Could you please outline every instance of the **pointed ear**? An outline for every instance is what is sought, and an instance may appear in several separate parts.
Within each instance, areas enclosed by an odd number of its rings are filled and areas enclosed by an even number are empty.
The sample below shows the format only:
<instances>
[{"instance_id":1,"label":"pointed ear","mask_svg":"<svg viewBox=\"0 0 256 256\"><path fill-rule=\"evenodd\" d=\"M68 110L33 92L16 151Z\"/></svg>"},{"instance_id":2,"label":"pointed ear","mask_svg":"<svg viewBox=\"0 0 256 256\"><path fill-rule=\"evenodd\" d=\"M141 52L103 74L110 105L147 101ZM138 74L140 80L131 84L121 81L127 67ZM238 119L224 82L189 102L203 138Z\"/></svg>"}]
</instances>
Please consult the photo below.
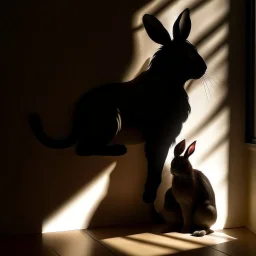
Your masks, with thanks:
<instances>
[{"instance_id":1,"label":"pointed ear","mask_svg":"<svg viewBox=\"0 0 256 256\"><path fill-rule=\"evenodd\" d=\"M181 155L185 149L185 139L183 140L175 146L174 151L174 155L175 157Z\"/></svg>"},{"instance_id":2,"label":"pointed ear","mask_svg":"<svg viewBox=\"0 0 256 256\"><path fill-rule=\"evenodd\" d=\"M180 40L185 41L188 37L190 33L191 28L190 11L187 7L180 15L179 15L173 26L173 39L176 40Z\"/></svg>"},{"instance_id":3,"label":"pointed ear","mask_svg":"<svg viewBox=\"0 0 256 256\"><path fill-rule=\"evenodd\" d=\"M194 141L187 149L184 155L184 156L188 158L188 157L194 153L196 144L196 141Z\"/></svg>"},{"instance_id":4,"label":"pointed ear","mask_svg":"<svg viewBox=\"0 0 256 256\"><path fill-rule=\"evenodd\" d=\"M164 27L160 21L155 17L151 15L147 14L146 13L143 17L143 23L147 33L150 38L155 42L159 44L164 45L171 41L171 38L168 32Z\"/></svg>"}]
</instances>

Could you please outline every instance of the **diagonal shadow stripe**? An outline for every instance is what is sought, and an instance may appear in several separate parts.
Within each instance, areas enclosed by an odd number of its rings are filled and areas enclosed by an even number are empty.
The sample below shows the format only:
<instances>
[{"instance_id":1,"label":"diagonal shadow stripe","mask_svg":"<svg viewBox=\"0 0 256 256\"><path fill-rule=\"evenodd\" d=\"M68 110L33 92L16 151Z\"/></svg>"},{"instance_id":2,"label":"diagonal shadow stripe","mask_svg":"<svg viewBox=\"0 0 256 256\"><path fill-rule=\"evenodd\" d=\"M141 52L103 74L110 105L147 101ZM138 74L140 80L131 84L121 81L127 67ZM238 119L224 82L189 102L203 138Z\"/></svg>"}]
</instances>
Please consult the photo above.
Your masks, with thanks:
<instances>
[{"instance_id":1,"label":"diagonal shadow stripe","mask_svg":"<svg viewBox=\"0 0 256 256\"><path fill-rule=\"evenodd\" d=\"M203 123L198 126L194 127L194 128L191 132L187 134L187 137L193 137L204 129L205 125L210 123L220 112L227 104L228 101L226 96L220 103L218 106L211 115L209 115Z\"/></svg>"},{"instance_id":2,"label":"diagonal shadow stripe","mask_svg":"<svg viewBox=\"0 0 256 256\"><path fill-rule=\"evenodd\" d=\"M159 5L158 9L150 13L152 15L156 16L160 14L175 4L175 2L178 2L178 0L171 0L173 1L168 1L160 6ZM207 1L203 0L197 1L199 2L194 3L189 7L191 12L193 12L197 10L197 9L201 7L205 4L207 4ZM135 32L144 28L143 24L141 24L133 29L134 33Z\"/></svg>"}]
</instances>

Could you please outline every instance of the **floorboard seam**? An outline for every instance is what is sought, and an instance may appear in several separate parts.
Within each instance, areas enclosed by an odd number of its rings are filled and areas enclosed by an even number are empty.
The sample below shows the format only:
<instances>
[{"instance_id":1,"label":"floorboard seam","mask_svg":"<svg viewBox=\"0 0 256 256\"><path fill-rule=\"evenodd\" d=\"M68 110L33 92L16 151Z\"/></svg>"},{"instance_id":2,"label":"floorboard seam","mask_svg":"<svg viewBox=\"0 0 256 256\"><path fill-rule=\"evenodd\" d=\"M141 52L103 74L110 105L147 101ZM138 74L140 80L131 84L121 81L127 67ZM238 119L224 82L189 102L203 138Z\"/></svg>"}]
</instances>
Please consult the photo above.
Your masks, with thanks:
<instances>
[{"instance_id":1,"label":"floorboard seam","mask_svg":"<svg viewBox=\"0 0 256 256\"><path fill-rule=\"evenodd\" d=\"M55 249L50 246L47 247L52 250L57 256L61 256Z\"/></svg>"},{"instance_id":2,"label":"floorboard seam","mask_svg":"<svg viewBox=\"0 0 256 256\"><path fill-rule=\"evenodd\" d=\"M217 251L229 256L233 256L232 255L225 252L219 250L210 246L210 248Z\"/></svg>"},{"instance_id":3,"label":"floorboard seam","mask_svg":"<svg viewBox=\"0 0 256 256\"><path fill-rule=\"evenodd\" d=\"M100 241L96 239L85 230L83 231L95 241L101 245L115 256L119 256L115 253L103 243Z\"/></svg>"}]
</instances>

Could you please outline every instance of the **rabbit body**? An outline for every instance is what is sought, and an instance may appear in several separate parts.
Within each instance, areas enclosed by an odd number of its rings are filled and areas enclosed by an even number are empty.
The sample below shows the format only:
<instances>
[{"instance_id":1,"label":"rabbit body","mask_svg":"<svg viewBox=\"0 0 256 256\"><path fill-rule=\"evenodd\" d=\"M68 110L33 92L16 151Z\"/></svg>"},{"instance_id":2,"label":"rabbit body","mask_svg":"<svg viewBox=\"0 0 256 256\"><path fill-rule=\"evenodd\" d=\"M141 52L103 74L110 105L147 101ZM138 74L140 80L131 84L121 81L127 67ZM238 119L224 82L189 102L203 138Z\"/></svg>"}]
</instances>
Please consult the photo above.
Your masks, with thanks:
<instances>
[{"instance_id":1,"label":"rabbit body","mask_svg":"<svg viewBox=\"0 0 256 256\"><path fill-rule=\"evenodd\" d=\"M125 154L127 150L124 144L130 144L126 136L120 136L124 134L135 138L135 143L145 142L145 154L148 164L148 172L143 199L145 203L153 203L156 197L157 189L161 182L161 175L163 167L170 145L174 143L176 138L180 132L183 124L187 119L190 112L188 97L184 89L184 83L190 79L198 79L203 76L207 68L206 64L193 45L186 40L190 33L191 25L189 14L189 9L185 9L179 16L175 22L173 28L174 39L172 40L168 32L157 18L148 14L143 15L143 24L150 38L155 42L162 45L154 55L147 70L131 81L120 83L114 83L100 86L82 95L75 104L73 115L72 131L65 140L55 140L45 134L38 114L34 113L29 115L29 124L36 138L44 145L50 148L59 149L66 148L76 144L76 154L82 156L98 155L109 156L117 156Z\"/></svg>"},{"instance_id":2,"label":"rabbit body","mask_svg":"<svg viewBox=\"0 0 256 256\"><path fill-rule=\"evenodd\" d=\"M177 202L180 206L182 211L183 221L183 225L182 232L192 232L196 231L205 230L209 232L210 227L215 223L217 216L216 206L214 192L209 180L202 172L193 169L192 172L191 177L185 178L175 177L173 178L172 189L173 195Z\"/></svg>"},{"instance_id":3,"label":"rabbit body","mask_svg":"<svg viewBox=\"0 0 256 256\"><path fill-rule=\"evenodd\" d=\"M187 158L193 152L189 154L189 147L187 152L186 152L184 157L176 156L172 162L171 169L172 169L173 177L172 187L166 192L165 199L165 205L164 207L165 215L171 215L172 221L181 228L181 233L193 233L194 236L202 236L211 232L210 227L216 222L217 216L215 197L214 191L208 178L199 170L193 169Z\"/></svg>"}]
</instances>

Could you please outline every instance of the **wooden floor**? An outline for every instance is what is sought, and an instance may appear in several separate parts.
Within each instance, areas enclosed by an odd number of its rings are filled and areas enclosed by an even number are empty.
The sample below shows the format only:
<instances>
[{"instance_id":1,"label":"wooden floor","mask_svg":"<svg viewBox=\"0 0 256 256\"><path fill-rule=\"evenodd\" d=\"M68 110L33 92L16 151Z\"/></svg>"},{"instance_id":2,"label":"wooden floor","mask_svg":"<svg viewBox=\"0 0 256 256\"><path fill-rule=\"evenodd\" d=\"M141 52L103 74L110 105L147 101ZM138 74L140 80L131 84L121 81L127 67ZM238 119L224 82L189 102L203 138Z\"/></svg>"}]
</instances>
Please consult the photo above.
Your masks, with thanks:
<instances>
[{"instance_id":1,"label":"wooden floor","mask_svg":"<svg viewBox=\"0 0 256 256\"><path fill-rule=\"evenodd\" d=\"M139 256L165 256L174 254L178 256L195 256L223 256L227 255L238 256L256 256L256 235L245 228L227 229L217 231L210 235L200 238L193 237L189 234L169 233L159 233L157 229L145 227L127 227L125 228L100 229L49 233L38 235L32 235L9 237L1 237L0 242L0 255L7 256L102 256L120 255Z\"/></svg>"}]
</instances>

